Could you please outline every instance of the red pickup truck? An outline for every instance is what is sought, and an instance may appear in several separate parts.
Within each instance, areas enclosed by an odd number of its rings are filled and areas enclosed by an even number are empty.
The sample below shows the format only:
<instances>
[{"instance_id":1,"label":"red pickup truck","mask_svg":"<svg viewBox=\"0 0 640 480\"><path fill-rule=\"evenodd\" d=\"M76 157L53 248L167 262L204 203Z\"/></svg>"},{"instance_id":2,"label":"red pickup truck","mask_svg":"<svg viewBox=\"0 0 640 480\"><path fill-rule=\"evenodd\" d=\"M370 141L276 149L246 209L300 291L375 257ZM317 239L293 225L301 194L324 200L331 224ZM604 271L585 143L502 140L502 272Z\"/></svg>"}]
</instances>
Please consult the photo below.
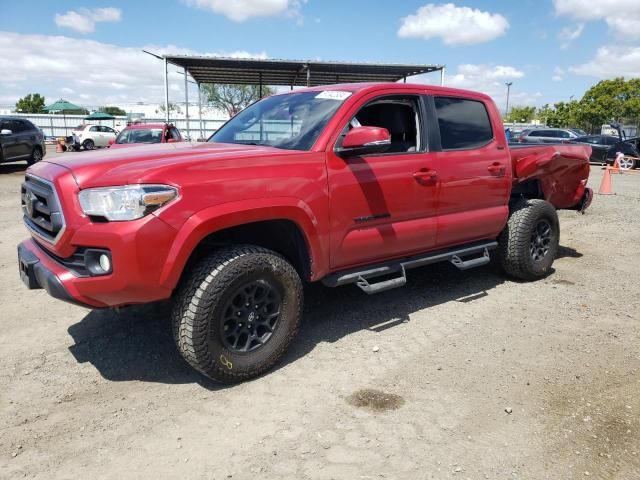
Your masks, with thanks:
<instances>
[{"instance_id":1,"label":"red pickup truck","mask_svg":"<svg viewBox=\"0 0 640 480\"><path fill-rule=\"evenodd\" d=\"M579 145L508 146L498 109L487 95L467 91L410 84L342 84L277 94L254 104L223 125L205 144L178 143L90 153L80 158L48 158L29 168L22 186L22 209L31 238L18 245L20 276L30 289L43 288L56 298L96 308L173 299L173 330L179 351L189 364L211 378L225 382L243 381L267 371L282 355L300 327L304 282L322 281L328 287L354 283L369 295L405 284L407 269L446 260L462 270L487 264L491 257L508 275L530 281L548 275L559 245L558 209L585 210L593 198L587 187L590 147Z\"/></svg>"}]
</instances>

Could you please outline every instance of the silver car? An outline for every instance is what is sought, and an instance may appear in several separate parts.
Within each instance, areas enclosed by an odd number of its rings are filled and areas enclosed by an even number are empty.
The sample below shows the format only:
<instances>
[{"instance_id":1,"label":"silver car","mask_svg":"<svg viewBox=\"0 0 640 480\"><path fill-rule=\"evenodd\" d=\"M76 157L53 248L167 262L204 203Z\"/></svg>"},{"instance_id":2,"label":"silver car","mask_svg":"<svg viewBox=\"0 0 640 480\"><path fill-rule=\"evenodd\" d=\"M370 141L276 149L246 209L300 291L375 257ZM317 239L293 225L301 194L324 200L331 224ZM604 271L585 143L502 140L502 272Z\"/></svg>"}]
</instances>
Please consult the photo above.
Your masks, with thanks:
<instances>
[{"instance_id":1,"label":"silver car","mask_svg":"<svg viewBox=\"0 0 640 480\"><path fill-rule=\"evenodd\" d=\"M519 139L520 142L525 143L556 143L567 142L579 137L580 136L575 129L547 128L541 128L539 129L530 129L523 132Z\"/></svg>"}]
</instances>

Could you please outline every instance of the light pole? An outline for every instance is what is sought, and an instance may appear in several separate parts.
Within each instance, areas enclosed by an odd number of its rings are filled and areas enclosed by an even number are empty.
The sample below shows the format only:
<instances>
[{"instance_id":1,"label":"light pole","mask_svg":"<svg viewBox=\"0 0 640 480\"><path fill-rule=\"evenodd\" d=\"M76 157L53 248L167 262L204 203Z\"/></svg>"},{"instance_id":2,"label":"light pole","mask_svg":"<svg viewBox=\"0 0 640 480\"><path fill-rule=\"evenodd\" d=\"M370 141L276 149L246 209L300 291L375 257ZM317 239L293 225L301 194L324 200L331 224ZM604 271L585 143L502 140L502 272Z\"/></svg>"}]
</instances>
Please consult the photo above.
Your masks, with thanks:
<instances>
[{"instance_id":1,"label":"light pole","mask_svg":"<svg viewBox=\"0 0 640 480\"><path fill-rule=\"evenodd\" d=\"M506 103L505 118L508 117L509 109L509 104L510 88L513 82L505 82L505 84L507 87Z\"/></svg>"},{"instance_id":2,"label":"light pole","mask_svg":"<svg viewBox=\"0 0 640 480\"><path fill-rule=\"evenodd\" d=\"M168 80L168 63L166 58L153 53L143 49L143 52L152 56L164 62L164 78L165 100L165 114L166 122L169 123L169 103Z\"/></svg>"}]
</instances>

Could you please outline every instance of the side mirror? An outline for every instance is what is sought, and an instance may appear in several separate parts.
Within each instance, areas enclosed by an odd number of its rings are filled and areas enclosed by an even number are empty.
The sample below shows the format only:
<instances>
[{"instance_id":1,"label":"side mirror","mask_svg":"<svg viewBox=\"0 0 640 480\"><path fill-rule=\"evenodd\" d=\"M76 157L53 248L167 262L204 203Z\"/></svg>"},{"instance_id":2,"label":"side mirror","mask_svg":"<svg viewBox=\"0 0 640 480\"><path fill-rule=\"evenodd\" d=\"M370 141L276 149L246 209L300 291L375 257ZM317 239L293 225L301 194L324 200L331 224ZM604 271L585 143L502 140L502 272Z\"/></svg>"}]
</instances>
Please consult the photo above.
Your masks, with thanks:
<instances>
[{"instance_id":1,"label":"side mirror","mask_svg":"<svg viewBox=\"0 0 640 480\"><path fill-rule=\"evenodd\" d=\"M109 139L108 143L110 144L108 145L113 145L115 143L115 139L111 138L113 139Z\"/></svg>"},{"instance_id":2,"label":"side mirror","mask_svg":"<svg viewBox=\"0 0 640 480\"><path fill-rule=\"evenodd\" d=\"M173 138L169 138L166 143L176 143L176 140Z\"/></svg>"},{"instance_id":3,"label":"side mirror","mask_svg":"<svg viewBox=\"0 0 640 480\"><path fill-rule=\"evenodd\" d=\"M336 154L342 157L358 156L362 155L378 153L383 153L388 150L391 144L391 138L387 129L381 127L365 126L360 126L352 129L347 133L343 139L341 147L336 149Z\"/></svg>"},{"instance_id":4,"label":"side mirror","mask_svg":"<svg viewBox=\"0 0 640 480\"><path fill-rule=\"evenodd\" d=\"M11 135L13 133L12 130L7 129L3 129L1 130L0 131L0 135Z\"/></svg>"}]
</instances>

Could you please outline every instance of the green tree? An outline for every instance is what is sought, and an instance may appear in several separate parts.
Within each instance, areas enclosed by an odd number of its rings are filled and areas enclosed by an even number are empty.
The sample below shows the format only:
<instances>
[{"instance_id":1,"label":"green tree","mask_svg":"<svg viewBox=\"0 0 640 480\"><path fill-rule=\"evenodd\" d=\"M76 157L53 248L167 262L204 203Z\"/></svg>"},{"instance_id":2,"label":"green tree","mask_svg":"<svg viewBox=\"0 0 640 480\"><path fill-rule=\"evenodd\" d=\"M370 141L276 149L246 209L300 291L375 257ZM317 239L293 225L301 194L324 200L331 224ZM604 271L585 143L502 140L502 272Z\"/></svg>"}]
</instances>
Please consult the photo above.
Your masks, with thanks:
<instances>
[{"instance_id":1,"label":"green tree","mask_svg":"<svg viewBox=\"0 0 640 480\"><path fill-rule=\"evenodd\" d=\"M100 109L102 112L115 116L126 116L126 111L116 106L107 106Z\"/></svg>"},{"instance_id":2,"label":"green tree","mask_svg":"<svg viewBox=\"0 0 640 480\"><path fill-rule=\"evenodd\" d=\"M218 109L226 111L231 118L252 103L256 101L260 98L260 90L258 86L254 85L209 84L202 85L204 97L210 105ZM270 96L276 91L267 86L263 86L262 93L263 97Z\"/></svg>"},{"instance_id":3,"label":"green tree","mask_svg":"<svg viewBox=\"0 0 640 480\"><path fill-rule=\"evenodd\" d=\"M599 129L600 125L613 121L628 122L637 122L640 118L640 79L631 79L627 81L621 77L610 80L602 80L588 90L580 101L580 108L578 114L578 119L592 130Z\"/></svg>"},{"instance_id":4,"label":"green tree","mask_svg":"<svg viewBox=\"0 0 640 480\"><path fill-rule=\"evenodd\" d=\"M536 107L518 106L514 106L509 109L509 113L504 121L514 123L528 123L532 121L535 117L536 113Z\"/></svg>"},{"instance_id":5,"label":"green tree","mask_svg":"<svg viewBox=\"0 0 640 480\"><path fill-rule=\"evenodd\" d=\"M37 93L33 94L30 93L24 97L19 99L16 105L16 111L22 113L44 113L45 99L44 97Z\"/></svg>"},{"instance_id":6,"label":"green tree","mask_svg":"<svg viewBox=\"0 0 640 480\"><path fill-rule=\"evenodd\" d=\"M584 123L580 116L581 107L579 102L576 100L572 100L568 102L560 102L556 103L552 106L546 104L539 108L537 112L536 117L540 122L550 127L558 128L577 127L585 127Z\"/></svg>"}]
</instances>

